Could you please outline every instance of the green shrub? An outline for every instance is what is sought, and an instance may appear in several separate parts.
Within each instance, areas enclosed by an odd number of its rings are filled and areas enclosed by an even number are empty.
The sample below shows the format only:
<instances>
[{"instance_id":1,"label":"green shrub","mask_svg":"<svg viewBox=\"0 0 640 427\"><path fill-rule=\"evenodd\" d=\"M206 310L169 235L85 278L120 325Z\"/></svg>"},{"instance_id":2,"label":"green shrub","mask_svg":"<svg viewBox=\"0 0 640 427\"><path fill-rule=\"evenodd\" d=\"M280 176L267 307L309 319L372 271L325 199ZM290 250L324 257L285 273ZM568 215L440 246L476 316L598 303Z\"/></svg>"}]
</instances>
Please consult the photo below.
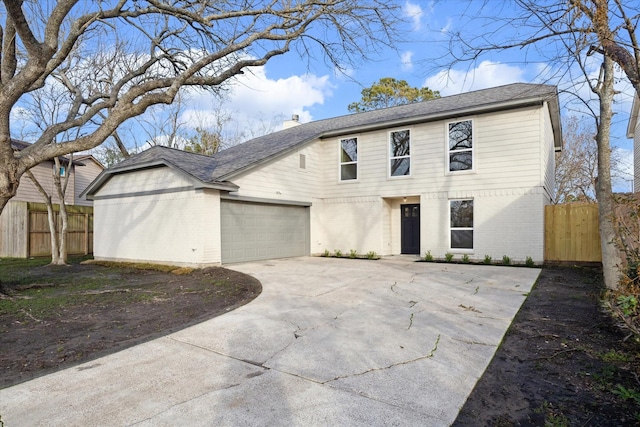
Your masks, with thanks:
<instances>
[{"instance_id":1,"label":"green shrub","mask_svg":"<svg viewBox=\"0 0 640 427\"><path fill-rule=\"evenodd\" d=\"M336 249L335 252L335 257L339 257L338 258L342 257L342 251L338 249Z\"/></svg>"},{"instance_id":2,"label":"green shrub","mask_svg":"<svg viewBox=\"0 0 640 427\"><path fill-rule=\"evenodd\" d=\"M445 253L445 261L447 262L451 262L453 260L454 254L450 253Z\"/></svg>"},{"instance_id":3,"label":"green shrub","mask_svg":"<svg viewBox=\"0 0 640 427\"><path fill-rule=\"evenodd\" d=\"M462 263L469 263L470 261L470 256L469 258L468 254L464 254L461 259Z\"/></svg>"},{"instance_id":4,"label":"green shrub","mask_svg":"<svg viewBox=\"0 0 640 427\"><path fill-rule=\"evenodd\" d=\"M369 251L367 254L367 258L371 260L372 259L376 259L377 257L377 255L375 251Z\"/></svg>"},{"instance_id":5,"label":"green shrub","mask_svg":"<svg viewBox=\"0 0 640 427\"><path fill-rule=\"evenodd\" d=\"M329 257L330 255L330 251L325 249L325 251L320 255L324 257Z\"/></svg>"},{"instance_id":6,"label":"green shrub","mask_svg":"<svg viewBox=\"0 0 640 427\"><path fill-rule=\"evenodd\" d=\"M352 259L357 257L357 251L355 249L351 249L349 254L349 258L353 258Z\"/></svg>"},{"instance_id":7,"label":"green shrub","mask_svg":"<svg viewBox=\"0 0 640 427\"><path fill-rule=\"evenodd\" d=\"M492 263L492 257L490 255L486 255L485 254L484 259L483 263L488 265Z\"/></svg>"},{"instance_id":8,"label":"green shrub","mask_svg":"<svg viewBox=\"0 0 640 427\"><path fill-rule=\"evenodd\" d=\"M430 251L430 250L426 252L425 257L425 261L429 262L433 262L434 260L434 259Z\"/></svg>"},{"instance_id":9,"label":"green shrub","mask_svg":"<svg viewBox=\"0 0 640 427\"><path fill-rule=\"evenodd\" d=\"M530 268L535 266L535 264L531 257L527 255L525 265Z\"/></svg>"},{"instance_id":10,"label":"green shrub","mask_svg":"<svg viewBox=\"0 0 640 427\"><path fill-rule=\"evenodd\" d=\"M505 265L511 265L511 260L509 256L505 255L503 255L502 260L502 264Z\"/></svg>"}]
</instances>

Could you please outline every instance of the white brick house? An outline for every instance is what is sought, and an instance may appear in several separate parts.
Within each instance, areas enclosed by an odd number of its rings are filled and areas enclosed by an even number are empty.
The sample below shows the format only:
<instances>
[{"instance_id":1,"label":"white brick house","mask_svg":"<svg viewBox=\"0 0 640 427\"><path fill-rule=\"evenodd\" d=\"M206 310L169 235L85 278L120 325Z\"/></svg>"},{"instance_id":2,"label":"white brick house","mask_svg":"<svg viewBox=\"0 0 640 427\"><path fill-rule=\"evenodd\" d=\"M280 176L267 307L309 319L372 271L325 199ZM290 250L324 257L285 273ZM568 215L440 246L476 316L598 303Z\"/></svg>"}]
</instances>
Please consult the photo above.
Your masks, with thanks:
<instances>
[{"instance_id":1,"label":"white brick house","mask_svg":"<svg viewBox=\"0 0 640 427\"><path fill-rule=\"evenodd\" d=\"M190 265L204 265L313 254L338 250L385 255L430 253L439 258L448 252L480 260L487 254L498 260L505 254L518 262L530 257L538 263L544 260L544 206L552 202L554 181L554 154L562 145L557 89L553 86L533 84L515 84L418 103L301 124L247 142L208 157L156 146L105 171L84 193L95 203L95 257L101 259L146 261Z\"/></svg>"}]
</instances>

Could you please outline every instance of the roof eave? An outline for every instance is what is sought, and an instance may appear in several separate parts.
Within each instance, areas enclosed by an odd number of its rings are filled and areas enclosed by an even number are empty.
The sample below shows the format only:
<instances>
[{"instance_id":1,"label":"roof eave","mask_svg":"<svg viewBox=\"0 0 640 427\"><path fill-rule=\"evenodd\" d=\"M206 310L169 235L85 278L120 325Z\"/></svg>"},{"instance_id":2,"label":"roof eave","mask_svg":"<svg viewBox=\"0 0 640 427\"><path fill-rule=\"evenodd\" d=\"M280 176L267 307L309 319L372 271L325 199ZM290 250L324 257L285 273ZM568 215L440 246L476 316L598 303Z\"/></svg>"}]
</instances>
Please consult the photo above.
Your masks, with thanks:
<instances>
[{"instance_id":1,"label":"roof eave","mask_svg":"<svg viewBox=\"0 0 640 427\"><path fill-rule=\"evenodd\" d=\"M392 127L435 121L449 118L466 116L476 114L483 114L517 108L524 108L530 106L541 105L550 98L544 97L537 96L528 98L484 105L479 107L477 106L461 109L457 109L422 115L370 124L337 129L325 132L315 138L326 138L338 136L347 133L353 133L377 130Z\"/></svg>"},{"instance_id":2,"label":"roof eave","mask_svg":"<svg viewBox=\"0 0 640 427\"><path fill-rule=\"evenodd\" d=\"M86 197L87 200L94 200L94 196L99 190L112 176L129 172L160 167L168 167L176 171L189 177L194 183L194 189L212 189L226 191L236 191L240 188L235 184L223 181L205 182L186 172L182 169L174 165L173 163L163 159L158 159L139 163L133 165L128 165L117 167L102 171L90 185L80 194L80 198Z\"/></svg>"}]
</instances>

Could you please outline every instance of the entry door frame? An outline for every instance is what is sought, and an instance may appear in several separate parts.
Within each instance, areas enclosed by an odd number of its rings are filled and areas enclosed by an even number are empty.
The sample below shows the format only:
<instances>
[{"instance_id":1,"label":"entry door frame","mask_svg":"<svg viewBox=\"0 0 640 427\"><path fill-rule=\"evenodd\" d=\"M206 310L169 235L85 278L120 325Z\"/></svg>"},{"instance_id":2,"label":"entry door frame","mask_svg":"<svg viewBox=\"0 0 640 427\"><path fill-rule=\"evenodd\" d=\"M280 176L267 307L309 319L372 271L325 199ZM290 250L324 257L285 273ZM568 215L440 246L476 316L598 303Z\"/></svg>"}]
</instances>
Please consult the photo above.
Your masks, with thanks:
<instances>
[{"instance_id":1,"label":"entry door frame","mask_svg":"<svg viewBox=\"0 0 640 427\"><path fill-rule=\"evenodd\" d=\"M420 203L414 203L410 204L400 204L401 226L401 254L420 254Z\"/></svg>"}]
</instances>

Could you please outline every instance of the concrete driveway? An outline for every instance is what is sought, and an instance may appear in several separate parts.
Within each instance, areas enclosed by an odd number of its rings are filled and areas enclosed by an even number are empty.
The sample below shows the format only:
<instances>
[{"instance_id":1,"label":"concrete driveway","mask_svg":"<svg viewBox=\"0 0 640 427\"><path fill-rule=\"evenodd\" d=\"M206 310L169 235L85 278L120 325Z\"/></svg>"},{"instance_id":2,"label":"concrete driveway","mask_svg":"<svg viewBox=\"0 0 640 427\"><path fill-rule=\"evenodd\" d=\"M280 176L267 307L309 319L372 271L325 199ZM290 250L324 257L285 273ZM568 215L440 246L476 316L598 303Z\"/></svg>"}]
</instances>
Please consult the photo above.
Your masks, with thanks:
<instances>
[{"instance_id":1,"label":"concrete driveway","mask_svg":"<svg viewBox=\"0 0 640 427\"><path fill-rule=\"evenodd\" d=\"M6 426L212 426L409 425L448 426L453 420L488 364L511 321L539 274L539 269L421 263L400 256L377 261L317 258L298 258L241 264L230 267L255 276L263 283L263 292L255 301L232 312L178 332L87 363L0 391L0 417Z\"/></svg>"}]
</instances>

